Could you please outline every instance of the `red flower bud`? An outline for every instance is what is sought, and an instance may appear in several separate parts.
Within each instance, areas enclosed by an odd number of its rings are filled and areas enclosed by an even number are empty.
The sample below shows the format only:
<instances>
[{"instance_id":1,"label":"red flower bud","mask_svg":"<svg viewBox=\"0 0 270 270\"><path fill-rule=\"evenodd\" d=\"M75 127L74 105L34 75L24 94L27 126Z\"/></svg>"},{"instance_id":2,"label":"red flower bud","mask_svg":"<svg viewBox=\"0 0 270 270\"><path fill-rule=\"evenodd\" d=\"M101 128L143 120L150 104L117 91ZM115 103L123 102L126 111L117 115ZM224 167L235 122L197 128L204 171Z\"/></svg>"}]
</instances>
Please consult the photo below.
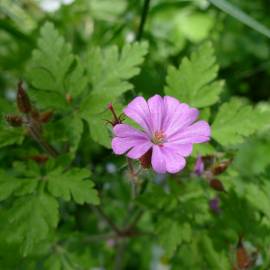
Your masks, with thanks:
<instances>
[{"instance_id":1,"label":"red flower bud","mask_svg":"<svg viewBox=\"0 0 270 270\"><path fill-rule=\"evenodd\" d=\"M141 165L144 168L150 168L151 166L152 149L153 148L150 148L143 156L139 158Z\"/></svg>"},{"instance_id":2,"label":"red flower bud","mask_svg":"<svg viewBox=\"0 0 270 270\"><path fill-rule=\"evenodd\" d=\"M108 120L105 121L108 123L110 123L113 127L118 124L121 124L123 122L124 118L123 116L125 115L122 114L119 116L118 117L112 104L113 103L109 103L107 106L107 108L111 111L113 116L113 120L112 121Z\"/></svg>"},{"instance_id":3,"label":"red flower bud","mask_svg":"<svg viewBox=\"0 0 270 270\"><path fill-rule=\"evenodd\" d=\"M209 183L210 185L214 190L222 192L226 192L223 185L221 181L217 179L213 179L209 181L211 182Z\"/></svg>"},{"instance_id":4,"label":"red flower bud","mask_svg":"<svg viewBox=\"0 0 270 270\"><path fill-rule=\"evenodd\" d=\"M5 116L6 121L12 126L14 127L18 127L22 126L23 120L21 116L15 115L9 115Z\"/></svg>"},{"instance_id":5,"label":"red flower bud","mask_svg":"<svg viewBox=\"0 0 270 270\"><path fill-rule=\"evenodd\" d=\"M17 106L20 112L24 113L28 114L27 113L31 112L32 109L30 100L24 89L23 90L22 82L19 82L18 86L17 97Z\"/></svg>"}]
</instances>

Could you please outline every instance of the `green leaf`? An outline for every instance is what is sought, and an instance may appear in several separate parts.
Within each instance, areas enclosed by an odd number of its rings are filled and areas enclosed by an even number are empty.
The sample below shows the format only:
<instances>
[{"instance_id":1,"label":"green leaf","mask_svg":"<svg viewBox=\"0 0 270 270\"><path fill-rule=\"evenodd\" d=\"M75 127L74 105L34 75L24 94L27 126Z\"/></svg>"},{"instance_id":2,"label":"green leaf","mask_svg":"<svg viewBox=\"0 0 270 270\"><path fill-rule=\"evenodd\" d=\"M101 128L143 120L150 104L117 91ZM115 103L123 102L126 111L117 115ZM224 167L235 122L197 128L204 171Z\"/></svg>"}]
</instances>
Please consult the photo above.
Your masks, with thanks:
<instances>
[{"instance_id":1,"label":"green leaf","mask_svg":"<svg viewBox=\"0 0 270 270\"><path fill-rule=\"evenodd\" d=\"M71 46L65 42L63 38L59 34L56 30L52 23L45 23L41 29L41 35L38 41L38 49L34 50L32 60L31 62L32 66L31 75L30 79L33 86L39 89L54 91L59 92L65 92L64 84L63 83L66 75L74 59L74 57L71 52Z\"/></svg>"},{"instance_id":2,"label":"green leaf","mask_svg":"<svg viewBox=\"0 0 270 270\"><path fill-rule=\"evenodd\" d=\"M55 248L53 253L48 257L46 259L44 262L44 269L49 270L72 270L93 269L93 259L86 248L82 249L87 251L84 251L77 252L77 250L76 249L70 250L68 250L66 246L57 245ZM80 239L81 238L77 239L78 243ZM72 237L74 237L73 234Z\"/></svg>"},{"instance_id":3,"label":"green leaf","mask_svg":"<svg viewBox=\"0 0 270 270\"><path fill-rule=\"evenodd\" d=\"M224 253L224 252L219 251L215 250L215 249L211 240L206 234L205 232L201 235L200 248L201 252L203 256L207 262L210 268L209 269L225 270L230 269L230 264L228 259Z\"/></svg>"},{"instance_id":4,"label":"green leaf","mask_svg":"<svg viewBox=\"0 0 270 270\"><path fill-rule=\"evenodd\" d=\"M0 173L0 201L4 200L8 198L13 194L17 195L15 196L20 196L33 193L36 189L38 184L38 180L36 179L25 179L17 178L1 170Z\"/></svg>"},{"instance_id":5,"label":"green leaf","mask_svg":"<svg viewBox=\"0 0 270 270\"><path fill-rule=\"evenodd\" d=\"M175 19L176 30L178 28L180 32L184 34L185 37L193 42L199 42L205 39L208 35L214 24L214 19L208 13L204 12L205 13L190 11L189 9L185 9L181 12L180 13L178 9L175 9L177 15Z\"/></svg>"},{"instance_id":6,"label":"green leaf","mask_svg":"<svg viewBox=\"0 0 270 270\"><path fill-rule=\"evenodd\" d=\"M164 247L166 255L170 257L173 255L176 250L176 249L182 242L183 241L189 242L191 240L191 236L192 234L190 225L188 223L180 224L178 222L168 219L165 218L159 222L158 225L156 232L159 237L160 242L163 247Z\"/></svg>"},{"instance_id":7,"label":"green leaf","mask_svg":"<svg viewBox=\"0 0 270 270\"><path fill-rule=\"evenodd\" d=\"M213 138L221 144L225 146L234 145L243 142L244 138L250 135L262 126L263 123L260 120L262 113L252 107L236 97L228 102L223 104L220 108L212 125L212 134Z\"/></svg>"},{"instance_id":8,"label":"green leaf","mask_svg":"<svg viewBox=\"0 0 270 270\"><path fill-rule=\"evenodd\" d=\"M16 127L8 127L5 125L0 125L0 148L10 145L17 144L22 144L24 137L23 130L20 128Z\"/></svg>"},{"instance_id":9,"label":"green leaf","mask_svg":"<svg viewBox=\"0 0 270 270\"><path fill-rule=\"evenodd\" d=\"M125 10L127 6L127 2L124 0L114 0L113 2L109 0L105 0L101 1L97 0L91 0L89 3L91 15L96 19L101 20L109 21L110 23L113 21L118 19L118 16L122 14Z\"/></svg>"},{"instance_id":10,"label":"green leaf","mask_svg":"<svg viewBox=\"0 0 270 270\"><path fill-rule=\"evenodd\" d=\"M69 95L73 98L79 96L86 88L87 84L87 80L85 75L85 71L78 58L77 58L72 54L71 47L58 33L52 23L46 22L41 29L41 35L38 41L38 49L34 50L30 64L30 68L28 72L28 76L31 83L34 88L30 93L35 100L42 106L47 107L65 108L67 106L66 95Z\"/></svg>"},{"instance_id":11,"label":"green leaf","mask_svg":"<svg viewBox=\"0 0 270 270\"><path fill-rule=\"evenodd\" d=\"M103 50L99 49L93 49L89 52L87 57L89 62L87 65L88 76L92 85L92 90L88 97L87 96L81 107L81 115L88 123L90 127L90 131L94 140L103 145L109 147L109 134L105 126L104 116L101 114L106 110L108 103L113 102L125 92L133 88L132 84L127 81L138 74L140 70L138 66L142 63L147 52L147 43L142 43L126 44L120 54L118 50L115 46Z\"/></svg>"},{"instance_id":12,"label":"green leaf","mask_svg":"<svg viewBox=\"0 0 270 270\"><path fill-rule=\"evenodd\" d=\"M0 201L7 199L9 196L21 186L19 179L9 175L3 171L0 171Z\"/></svg>"},{"instance_id":13,"label":"green leaf","mask_svg":"<svg viewBox=\"0 0 270 270\"><path fill-rule=\"evenodd\" d=\"M147 43L134 43L125 45L120 54L116 46L115 46L102 50L98 48L90 50L87 56L88 60L87 69L91 84L92 84L92 91L83 104L81 111L85 117L102 112L106 109L106 105L114 100L126 91L133 88L132 84L127 81L139 73L140 70L138 66L142 63L147 52Z\"/></svg>"},{"instance_id":14,"label":"green leaf","mask_svg":"<svg viewBox=\"0 0 270 270\"><path fill-rule=\"evenodd\" d=\"M247 14L234 5L225 0L209 0L210 4L211 3L224 12L230 15L241 22L246 25L269 38L270 38L270 29L265 26L251 17Z\"/></svg>"},{"instance_id":15,"label":"green leaf","mask_svg":"<svg viewBox=\"0 0 270 270\"><path fill-rule=\"evenodd\" d=\"M56 199L46 193L40 192L40 193L32 195L22 197L16 200L14 204L8 213L9 218L8 222L9 224L7 230L7 240L10 242L20 242L22 254L25 256L32 252L37 244L41 241L46 239L50 231L57 226L58 220L58 203Z\"/></svg>"},{"instance_id":16,"label":"green leaf","mask_svg":"<svg viewBox=\"0 0 270 270\"><path fill-rule=\"evenodd\" d=\"M109 130L105 120L103 120L107 118L102 118L101 114L99 117L92 116L92 117L88 119L88 123L90 127L91 131L91 138L95 141L107 148L110 148L111 146L111 134Z\"/></svg>"},{"instance_id":17,"label":"green leaf","mask_svg":"<svg viewBox=\"0 0 270 270\"><path fill-rule=\"evenodd\" d=\"M63 148L68 149L68 152L71 157L74 157L75 154L80 142L81 137L83 130L83 124L82 120L79 115L75 112L76 113L66 115L66 116L61 119L58 120L53 122L52 124L48 126L47 131L46 137L51 139L49 140L52 141L58 141L58 142L62 147Z\"/></svg>"},{"instance_id":18,"label":"green leaf","mask_svg":"<svg viewBox=\"0 0 270 270\"><path fill-rule=\"evenodd\" d=\"M77 56L75 64L76 63L75 67L69 75L68 73L68 76L66 80L65 87L67 94L71 95L72 97L76 97L80 95L86 89L87 83L87 79L85 75L85 71L83 66L80 62L80 60Z\"/></svg>"},{"instance_id":19,"label":"green leaf","mask_svg":"<svg viewBox=\"0 0 270 270\"><path fill-rule=\"evenodd\" d=\"M242 175L247 177L253 175L253 176L262 174L265 170L270 164L270 158L269 160L270 152L270 139L267 133L266 136L262 138L252 138L251 140L247 140L244 144L239 147L239 150L235 156L234 160L234 164L237 170Z\"/></svg>"},{"instance_id":20,"label":"green leaf","mask_svg":"<svg viewBox=\"0 0 270 270\"><path fill-rule=\"evenodd\" d=\"M269 189L269 185L267 181L266 182L265 184L260 184L260 186L251 183L245 186L245 196L250 203L257 209L261 211L263 213L270 219L270 208ZM268 195L267 193L268 190Z\"/></svg>"},{"instance_id":21,"label":"green leaf","mask_svg":"<svg viewBox=\"0 0 270 270\"><path fill-rule=\"evenodd\" d=\"M67 201L71 200L71 196L75 202L79 204L88 203L95 204L99 204L99 198L97 192L93 187L94 185L92 181L88 180L89 176L89 170L85 169L74 168L69 171L65 172L59 168L52 172L47 176L48 180L48 189L51 194L57 197L60 197Z\"/></svg>"},{"instance_id":22,"label":"green leaf","mask_svg":"<svg viewBox=\"0 0 270 270\"><path fill-rule=\"evenodd\" d=\"M166 80L167 84L165 88L165 94L175 97L181 101L198 108L209 106L217 102L223 87L223 81L216 81L218 69L212 45L209 42L203 45L196 51L192 54L190 59L185 57L178 69L172 66L169 67Z\"/></svg>"}]
</instances>

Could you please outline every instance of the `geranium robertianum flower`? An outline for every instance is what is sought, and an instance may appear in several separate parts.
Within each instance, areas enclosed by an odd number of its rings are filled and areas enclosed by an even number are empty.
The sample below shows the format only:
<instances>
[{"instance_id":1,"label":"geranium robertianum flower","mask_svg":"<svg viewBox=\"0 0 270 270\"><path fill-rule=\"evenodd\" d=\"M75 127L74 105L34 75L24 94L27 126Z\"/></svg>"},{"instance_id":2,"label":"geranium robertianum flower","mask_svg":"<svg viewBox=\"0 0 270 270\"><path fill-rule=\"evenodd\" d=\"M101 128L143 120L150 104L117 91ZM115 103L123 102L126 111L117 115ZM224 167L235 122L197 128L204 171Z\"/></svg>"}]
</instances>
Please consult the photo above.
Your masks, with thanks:
<instances>
[{"instance_id":1,"label":"geranium robertianum flower","mask_svg":"<svg viewBox=\"0 0 270 270\"><path fill-rule=\"evenodd\" d=\"M126 124L118 124L113 129L115 136L112 141L112 148L115 154L121 155L126 153L127 157L134 159L139 159L150 150L152 150L151 163L154 170L159 173L176 173L183 169L186 163L185 158L191 154L193 144L207 142L210 138L210 126L206 121L202 121L195 122L199 114L199 110L189 107L186 103L181 103L175 98L168 96L163 97L156 95L146 100L140 96L131 101L124 110L125 115L133 120L143 128L140 130Z\"/></svg>"}]
</instances>

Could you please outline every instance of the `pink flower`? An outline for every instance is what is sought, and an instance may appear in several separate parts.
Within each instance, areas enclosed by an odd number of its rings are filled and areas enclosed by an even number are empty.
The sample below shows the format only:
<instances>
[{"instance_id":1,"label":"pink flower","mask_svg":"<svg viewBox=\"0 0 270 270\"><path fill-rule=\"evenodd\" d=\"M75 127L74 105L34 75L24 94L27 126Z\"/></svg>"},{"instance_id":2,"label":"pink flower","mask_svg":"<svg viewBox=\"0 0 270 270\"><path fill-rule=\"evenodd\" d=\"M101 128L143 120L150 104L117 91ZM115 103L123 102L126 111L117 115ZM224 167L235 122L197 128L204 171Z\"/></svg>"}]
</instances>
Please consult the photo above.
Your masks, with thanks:
<instances>
[{"instance_id":1,"label":"pink flower","mask_svg":"<svg viewBox=\"0 0 270 270\"><path fill-rule=\"evenodd\" d=\"M146 100L142 97L136 97L124 110L124 114L141 126L141 130L132 127L126 124L119 124L115 126L113 130L115 136L112 141L112 148L115 154L120 155L125 154L132 159L138 159L143 156L146 152L152 148L151 164L154 170L158 173L176 173L183 169L186 163L185 158L191 154L193 144L207 142L210 138L210 125L205 121L201 121L195 122L199 114L199 110L189 107L186 103L181 103L175 98L168 96L163 97L156 95Z\"/></svg>"}]
</instances>

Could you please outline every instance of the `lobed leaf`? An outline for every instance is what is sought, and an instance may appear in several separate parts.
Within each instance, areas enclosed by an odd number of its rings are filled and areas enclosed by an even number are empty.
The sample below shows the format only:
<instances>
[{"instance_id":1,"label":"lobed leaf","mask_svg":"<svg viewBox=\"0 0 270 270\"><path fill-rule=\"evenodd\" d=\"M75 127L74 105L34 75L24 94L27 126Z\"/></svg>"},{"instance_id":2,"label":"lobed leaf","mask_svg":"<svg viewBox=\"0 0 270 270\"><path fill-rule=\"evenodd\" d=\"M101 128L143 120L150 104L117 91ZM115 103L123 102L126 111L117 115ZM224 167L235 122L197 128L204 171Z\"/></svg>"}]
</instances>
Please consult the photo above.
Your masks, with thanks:
<instances>
[{"instance_id":1,"label":"lobed leaf","mask_svg":"<svg viewBox=\"0 0 270 270\"><path fill-rule=\"evenodd\" d=\"M167 256L171 257L174 253L176 249L183 241L188 242L190 241L192 232L191 233L191 228L189 224L187 223L181 224L176 221L164 218L164 219L159 222L158 225L156 232L158 234L159 238L161 244L164 248ZM167 229L170 228L169 230Z\"/></svg>"},{"instance_id":2,"label":"lobed leaf","mask_svg":"<svg viewBox=\"0 0 270 270\"><path fill-rule=\"evenodd\" d=\"M168 67L168 72L166 80L167 84L164 91L166 95L174 96L182 102L188 103L190 105L199 108L210 106L217 102L223 87L223 81L216 81L218 69L212 45L210 43L206 43L191 55L190 59L185 57L182 61L178 69L172 66Z\"/></svg>"},{"instance_id":3,"label":"lobed leaf","mask_svg":"<svg viewBox=\"0 0 270 270\"><path fill-rule=\"evenodd\" d=\"M6 200L8 198L12 195L15 194L16 196L20 196L33 193L36 190L38 183L37 179L32 178L26 179L21 178L17 178L1 170L0 173L0 201Z\"/></svg>"},{"instance_id":4,"label":"lobed leaf","mask_svg":"<svg viewBox=\"0 0 270 270\"><path fill-rule=\"evenodd\" d=\"M89 176L89 170L85 169L74 168L69 171L65 172L61 169L57 169L48 174L48 189L50 193L54 196L62 198L67 201L71 200L71 198L78 204L88 203L95 204L99 204L99 200L97 192L93 187L94 185L92 181L88 180Z\"/></svg>"},{"instance_id":5,"label":"lobed leaf","mask_svg":"<svg viewBox=\"0 0 270 270\"><path fill-rule=\"evenodd\" d=\"M243 142L244 138L250 135L262 127L263 123L262 119L264 119L264 114L251 106L245 103L241 99L234 98L228 102L223 104L220 108L212 125L212 137L217 141L224 146L234 145Z\"/></svg>"},{"instance_id":6,"label":"lobed leaf","mask_svg":"<svg viewBox=\"0 0 270 270\"><path fill-rule=\"evenodd\" d=\"M50 107L63 108L67 105L66 100L66 95L69 95L73 98L79 96L85 89L87 84L87 80L85 76L85 71L78 58L75 57L72 53L70 44L66 43L64 39L57 31L52 23L47 22L42 26L39 39L38 40L38 49L34 50L30 64L30 68L28 72L29 81L35 89L30 93L35 100L41 105L45 107Z\"/></svg>"},{"instance_id":7,"label":"lobed leaf","mask_svg":"<svg viewBox=\"0 0 270 270\"><path fill-rule=\"evenodd\" d=\"M58 208L58 203L56 199L46 193L40 192L41 193L25 196L17 199L12 207L9 211L8 216L10 217L8 221L9 223L7 234L7 240L10 242L21 242L21 253L25 256L32 252L36 244L43 240L47 238L49 233L51 229L56 227L58 222L59 217Z\"/></svg>"}]
</instances>

